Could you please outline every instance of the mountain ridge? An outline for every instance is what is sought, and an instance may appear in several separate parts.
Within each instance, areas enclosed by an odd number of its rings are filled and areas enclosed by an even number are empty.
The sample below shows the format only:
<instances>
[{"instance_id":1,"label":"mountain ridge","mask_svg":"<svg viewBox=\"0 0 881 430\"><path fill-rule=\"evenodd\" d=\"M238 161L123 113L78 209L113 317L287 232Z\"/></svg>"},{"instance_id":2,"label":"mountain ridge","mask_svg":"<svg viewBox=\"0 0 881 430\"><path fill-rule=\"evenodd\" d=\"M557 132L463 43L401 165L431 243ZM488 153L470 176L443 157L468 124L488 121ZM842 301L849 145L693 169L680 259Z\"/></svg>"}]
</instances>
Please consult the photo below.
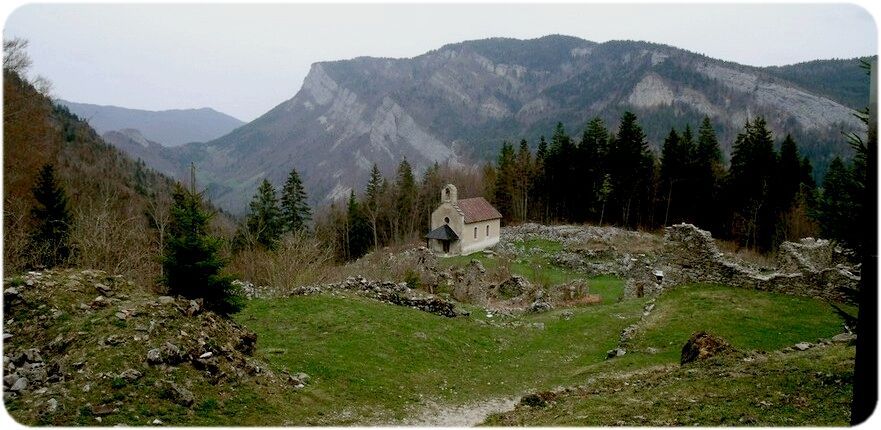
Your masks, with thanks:
<instances>
[{"instance_id":1,"label":"mountain ridge","mask_svg":"<svg viewBox=\"0 0 881 430\"><path fill-rule=\"evenodd\" d=\"M191 142L205 142L226 134L245 123L238 119L209 107L186 109L149 110L128 108L119 106L82 103L60 99L55 102L64 106L74 114L88 122L99 134L126 129L137 129L147 138L164 146L177 146Z\"/></svg>"},{"instance_id":2,"label":"mountain ridge","mask_svg":"<svg viewBox=\"0 0 881 430\"><path fill-rule=\"evenodd\" d=\"M705 114L711 117L726 152L735 135L750 116L765 115L778 140L790 132L821 172L835 155L848 155L842 132L860 129L852 108L817 93L810 81L793 82L784 78L783 72L729 62L662 44L634 41L593 42L560 35L525 40L498 38L452 43L414 57L401 59L371 57L315 62L297 93L253 121L214 140L175 149L176 154L201 166L200 180L212 185L210 198L231 210L241 210L263 177L280 185L292 167L300 171L314 203L333 201L362 186L373 162L388 176L405 157L418 173L434 162L471 165L493 157L502 141L527 138L534 147L540 135L549 134L556 122L563 122L574 136L592 116L600 116L612 130L625 109L636 112L652 146L657 148L671 127L696 126Z\"/></svg>"}]
</instances>

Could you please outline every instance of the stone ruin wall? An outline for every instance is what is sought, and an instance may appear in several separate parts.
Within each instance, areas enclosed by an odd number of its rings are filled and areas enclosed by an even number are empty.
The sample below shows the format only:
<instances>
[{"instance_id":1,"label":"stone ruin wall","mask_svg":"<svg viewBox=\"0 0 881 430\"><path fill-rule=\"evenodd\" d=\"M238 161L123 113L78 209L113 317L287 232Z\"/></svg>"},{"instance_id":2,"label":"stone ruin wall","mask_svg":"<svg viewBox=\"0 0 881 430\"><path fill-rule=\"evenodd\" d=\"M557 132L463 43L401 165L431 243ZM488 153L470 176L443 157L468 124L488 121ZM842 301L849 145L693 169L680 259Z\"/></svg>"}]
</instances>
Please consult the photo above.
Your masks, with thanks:
<instances>
[{"instance_id":1,"label":"stone ruin wall","mask_svg":"<svg viewBox=\"0 0 881 430\"><path fill-rule=\"evenodd\" d=\"M636 262L627 277L625 294L632 297L653 296L666 289L689 283L717 283L736 287L818 298L838 302L852 302L859 283L859 264L852 264L853 254L827 240L803 239L799 242L784 242L778 252L776 266L771 272L734 261L719 251L710 233L689 224L678 224L665 229L663 252L657 257ZM657 272L663 272L662 280L658 281Z\"/></svg>"}]
</instances>

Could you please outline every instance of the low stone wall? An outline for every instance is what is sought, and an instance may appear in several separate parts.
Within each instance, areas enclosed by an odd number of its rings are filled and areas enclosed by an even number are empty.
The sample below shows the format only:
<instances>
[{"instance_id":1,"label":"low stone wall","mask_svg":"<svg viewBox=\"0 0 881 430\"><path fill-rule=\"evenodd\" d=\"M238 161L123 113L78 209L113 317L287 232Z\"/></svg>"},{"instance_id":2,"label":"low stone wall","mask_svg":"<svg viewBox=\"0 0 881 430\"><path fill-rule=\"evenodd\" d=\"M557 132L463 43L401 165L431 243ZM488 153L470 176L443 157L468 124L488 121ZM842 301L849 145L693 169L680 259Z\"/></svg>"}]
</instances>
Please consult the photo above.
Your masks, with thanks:
<instances>
[{"instance_id":1,"label":"low stone wall","mask_svg":"<svg viewBox=\"0 0 881 430\"><path fill-rule=\"evenodd\" d=\"M292 291L289 295L308 295L345 290L390 304L409 307L430 313L447 317L465 316L470 313L457 308L454 302L429 294L424 294L411 289L404 283L370 281L362 277L351 277L340 283L298 287Z\"/></svg>"},{"instance_id":2,"label":"low stone wall","mask_svg":"<svg viewBox=\"0 0 881 430\"><path fill-rule=\"evenodd\" d=\"M665 228L664 249L659 257L634 264L634 268L628 275L624 293L630 296L650 296L684 283L718 283L737 287L819 298L837 302L851 302L859 284L859 265L849 263L850 253L828 241L807 239L798 243L788 242L783 243L778 258L779 266L769 273L731 260L719 251L709 232L702 230L690 224L680 224Z\"/></svg>"}]
</instances>

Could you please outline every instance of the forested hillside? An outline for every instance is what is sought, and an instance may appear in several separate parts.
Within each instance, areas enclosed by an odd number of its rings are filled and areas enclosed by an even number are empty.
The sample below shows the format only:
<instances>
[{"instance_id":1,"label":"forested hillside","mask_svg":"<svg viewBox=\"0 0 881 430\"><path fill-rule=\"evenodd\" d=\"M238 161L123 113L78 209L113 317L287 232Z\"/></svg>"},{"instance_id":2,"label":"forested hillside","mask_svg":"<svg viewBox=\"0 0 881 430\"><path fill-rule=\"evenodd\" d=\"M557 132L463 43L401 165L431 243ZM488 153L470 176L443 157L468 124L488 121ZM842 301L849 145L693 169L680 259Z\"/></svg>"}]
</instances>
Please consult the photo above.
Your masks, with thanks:
<instances>
[{"instance_id":1,"label":"forested hillside","mask_svg":"<svg viewBox=\"0 0 881 430\"><path fill-rule=\"evenodd\" d=\"M862 61L869 61L872 57L861 57L863 58L817 60L782 66L766 67L764 70L771 74L782 78L823 95L854 109L861 109L869 104L869 95L867 90L868 78L865 72L860 66Z\"/></svg>"},{"instance_id":2,"label":"forested hillside","mask_svg":"<svg viewBox=\"0 0 881 430\"><path fill-rule=\"evenodd\" d=\"M40 250L34 243L34 230L41 221L35 215L34 208L38 206L33 191L41 172L47 166L52 166L55 182L67 199L67 211L71 218L66 230L69 237L70 253L64 264L106 270L153 284L158 276L162 233L168 218L168 203L173 180L156 173L141 162L132 161L112 146L105 143L89 125L39 92L23 75L24 69L4 61L4 268L8 274L42 266Z\"/></svg>"}]
</instances>

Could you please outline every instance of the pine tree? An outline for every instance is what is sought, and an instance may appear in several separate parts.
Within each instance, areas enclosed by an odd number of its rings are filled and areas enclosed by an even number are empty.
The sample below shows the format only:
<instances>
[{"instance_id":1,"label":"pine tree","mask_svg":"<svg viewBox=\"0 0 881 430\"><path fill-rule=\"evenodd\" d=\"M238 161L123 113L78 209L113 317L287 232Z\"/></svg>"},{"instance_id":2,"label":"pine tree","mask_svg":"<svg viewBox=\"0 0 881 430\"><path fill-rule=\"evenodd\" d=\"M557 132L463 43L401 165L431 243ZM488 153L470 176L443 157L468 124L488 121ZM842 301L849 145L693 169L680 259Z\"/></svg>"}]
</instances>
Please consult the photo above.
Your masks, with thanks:
<instances>
[{"instance_id":1,"label":"pine tree","mask_svg":"<svg viewBox=\"0 0 881 430\"><path fill-rule=\"evenodd\" d=\"M513 216L514 200L514 190L516 175L515 156L512 143L505 141L502 145L497 163L497 167L495 185L492 202L502 215L503 220L512 220Z\"/></svg>"},{"instance_id":2,"label":"pine tree","mask_svg":"<svg viewBox=\"0 0 881 430\"><path fill-rule=\"evenodd\" d=\"M373 240L373 246L375 249L379 247L378 223L380 208L381 189L383 178L377 164L374 164L371 171L370 177L367 184L365 196L364 211L370 223Z\"/></svg>"},{"instance_id":3,"label":"pine tree","mask_svg":"<svg viewBox=\"0 0 881 430\"><path fill-rule=\"evenodd\" d=\"M547 179L547 163L548 149L545 137L541 135L535 156L531 193L531 200L533 203L535 219L545 222L548 218L549 209L548 204Z\"/></svg>"},{"instance_id":4,"label":"pine tree","mask_svg":"<svg viewBox=\"0 0 881 430\"><path fill-rule=\"evenodd\" d=\"M246 221L246 225L249 233L253 241L267 248L272 249L276 246L280 237L282 230L282 220L275 189L269 181L264 179L249 205L250 211Z\"/></svg>"},{"instance_id":5,"label":"pine tree","mask_svg":"<svg viewBox=\"0 0 881 430\"><path fill-rule=\"evenodd\" d=\"M687 167L687 154L684 149L679 134L672 128L665 140L662 148L661 163L661 170L660 174L663 188L666 192L666 200L664 218L664 225L667 225L670 218L674 187L682 184ZM673 215L673 220L677 219L677 212L674 208ZM688 196L684 192L683 195Z\"/></svg>"},{"instance_id":6,"label":"pine tree","mask_svg":"<svg viewBox=\"0 0 881 430\"><path fill-rule=\"evenodd\" d=\"M522 139L516 156L515 169L516 173L514 182L513 197L514 214L516 219L522 221L527 219L529 211L529 196L532 184L532 173L534 169L531 152L527 141Z\"/></svg>"},{"instance_id":7,"label":"pine tree","mask_svg":"<svg viewBox=\"0 0 881 430\"><path fill-rule=\"evenodd\" d=\"M347 231L346 240L348 251L347 255L349 260L354 260L361 257L369 251L371 245L370 228L369 223L361 207L355 198L354 192L351 192L347 207L347 215L346 219Z\"/></svg>"},{"instance_id":8,"label":"pine tree","mask_svg":"<svg viewBox=\"0 0 881 430\"><path fill-rule=\"evenodd\" d=\"M397 238L402 239L409 236L414 232L416 224L416 205L418 197L418 192L411 166L405 158L401 162L398 167L396 178L395 187L396 192L395 205L397 221Z\"/></svg>"},{"instance_id":9,"label":"pine tree","mask_svg":"<svg viewBox=\"0 0 881 430\"><path fill-rule=\"evenodd\" d=\"M705 116L699 128L694 160L694 178L693 199L695 203L694 215L696 224L705 229L717 232L721 225L720 217L723 212L718 203L719 188L724 170L721 152L716 134L709 118Z\"/></svg>"},{"instance_id":10,"label":"pine tree","mask_svg":"<svg viewBox=\"0 0 881 430\"><path fill-rule=\"evenodd\" d=\"M584 132L578 149L579 155L578 159L579 167L577 171L579 176L578 181L583 188L581 199L579 199L576 218L580 220L595 219L600 211L601 200L599 195L606 172L604 158L608 150L607 146L609 133L602 119L595 117L588 124Z\"/></svg>"},{"instance_id":11,"label":"pine tree","mask_svg":"<svg viewBox=\"0 0 881 430\"><path fill-rule=\"evenodd\" d=\"M292 169L283 187L281 199L281 209L280 220L283 232L293 232L305 230L311 218L311 210L307 202L307 196L298 173L296 169Z\"/></svg>"},{"instance_id":12,"label":"pine tree","mask_svg":"<svg viewBox=\"0 0 881 430\"><path fill-rule=\"evenodd\" d=\"M855 188L852 176L852 172L839 157L834 157L828 168L823 183L823 187L819 203L818 214L818 219L823 236L831 238L845 242L848 246L852 246L860 240L855 233L861 226L856 229L852 227L854 224L853 219L857 210L852 193Z\"/></svg>"},{"instance_id":13,"label":"pine tree","mask_svg":"<svg viewBox=\"0 0 881 430\"><path fill-rule=\"evenodd\" d=\"M232 278L221 274L226 262L220 257L221 239L210 235L208 230L211 216L203 207L202 196L194 191L186 190L179 186L174 190L170 212L170 224L162 259L164 282L171 295L180 295L190 299L203 298L205 307L221 314L227 314L235 312L241 308L242 302L231 283Z\"/></svg>"},{"instance_id":14,"label":"pine tree","mask_svg":"<svg viewBox=\"0 0 881 430\"><path fill-rule=\"evenodd\" d=\"M787 135L781 145L778 164L775 170L775 178L773 182L774 194L773 198L778 207L779 211L784 212L788 210L793 204L802 184L803 173L802 172L802 165L797 146L791 135Z\"/></svg>"},{"instance_id":15,"label":"pine tree","mask_svg":"<svg viewBox=\"0 0 881 430\"><path fill-rule=\"evenodd\" d=\"M742 245L767 250L772 247L777 213L775 209L771 187L777 162L773 139L764 119L758 116L751 124L748 120L743 132L738 134L733 147L730 170L728 176L727 195L732 206L732 234Z\"/></svg>"},{"instance_id":16,"label":"pine tree","mask_svg":"<svg viewBox=\"0 0 881 430\"><path fill-rule=\"evenodd\" d=\"M72 218L68 206L68 200L64 188L57 182L53 165L46 163L39 172L33 191L37 204L32 210L31 214L36 223L36 227L31 236L32 242L37 253L37 263L48 268L64 263L70 255L69 236Z\"/></svg>"},{"instance_id":17,"label":"pine tree","mask_svg":"<svg viewBox=\"0 0 881 430\"><path fill-rule=\"evenodd\" d=\"M627 111L622 116L618 131L614 138L610 140L608 161L612 185L612 194L609 200L617 207L618 221L624 225L633 227L639 224L639 216L641 212L647 212L649 182L653 175L653 159L649 150L645 135L635 116L632 112Z\"/></svg>"}]
</instances>

